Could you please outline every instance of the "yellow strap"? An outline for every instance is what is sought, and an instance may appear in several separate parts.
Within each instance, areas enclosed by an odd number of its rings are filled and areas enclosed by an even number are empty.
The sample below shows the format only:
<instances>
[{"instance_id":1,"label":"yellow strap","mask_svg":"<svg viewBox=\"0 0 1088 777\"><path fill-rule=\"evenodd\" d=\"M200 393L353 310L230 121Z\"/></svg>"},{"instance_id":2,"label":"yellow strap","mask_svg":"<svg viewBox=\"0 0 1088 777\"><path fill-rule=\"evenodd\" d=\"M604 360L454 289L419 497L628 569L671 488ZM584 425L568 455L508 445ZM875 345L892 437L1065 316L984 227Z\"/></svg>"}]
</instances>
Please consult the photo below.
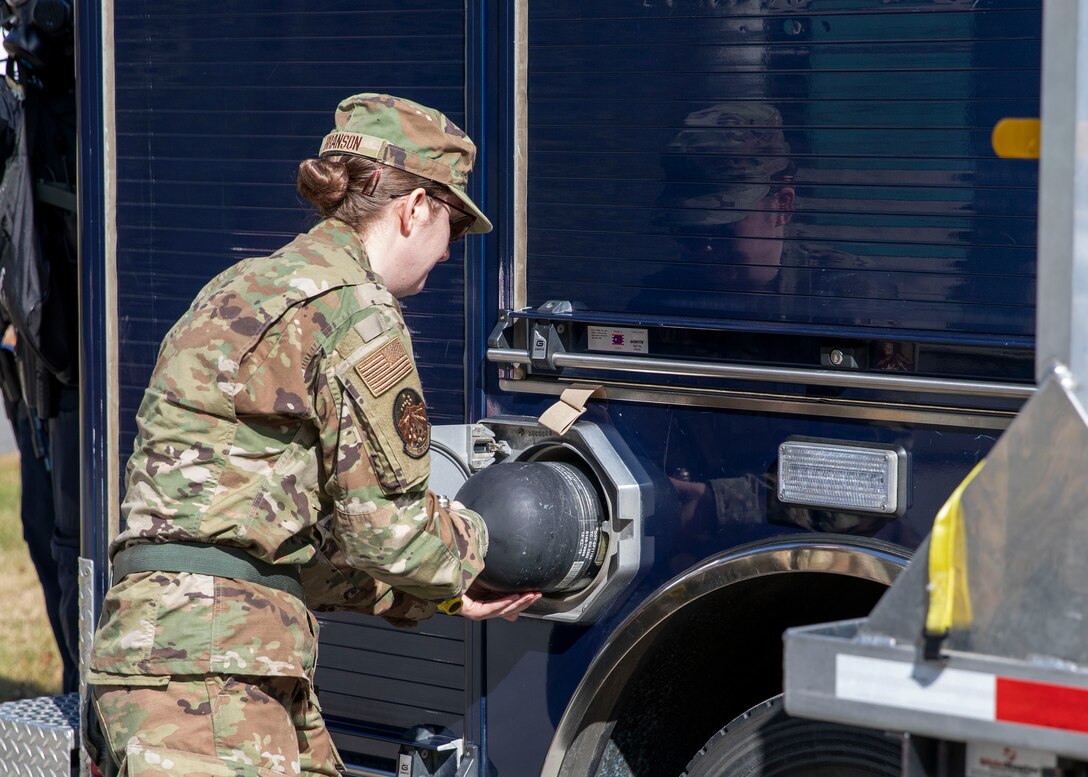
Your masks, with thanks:
<instances>
[{"instance_id":1,"label":"yellow strap","mask_svg":"<svg viewBox=\"0 0 1088 777\"><path fill-rule=\"evenodd\" d=\"M939 511L931 532L928 562L929 580L929 603L926 621L926 634L932 636L942 636L954 628L965 628L971 625L973 618L968 589L965 533L963 523L961 501L965 489L983 467L984 461L976 466L955 490Z\"/></svg>"},{"instance_id":2,"label":"yellow strap","mask_svg":"<svg viewBox=\"0 0 1088 777\"><path fill-rule=\"evenodd\" d=\"M462 598L460 596L450 599L436 605L436 608L440 611L448 615L455 615L459 613L463 606Z\"/></svg>"}]
</instances>

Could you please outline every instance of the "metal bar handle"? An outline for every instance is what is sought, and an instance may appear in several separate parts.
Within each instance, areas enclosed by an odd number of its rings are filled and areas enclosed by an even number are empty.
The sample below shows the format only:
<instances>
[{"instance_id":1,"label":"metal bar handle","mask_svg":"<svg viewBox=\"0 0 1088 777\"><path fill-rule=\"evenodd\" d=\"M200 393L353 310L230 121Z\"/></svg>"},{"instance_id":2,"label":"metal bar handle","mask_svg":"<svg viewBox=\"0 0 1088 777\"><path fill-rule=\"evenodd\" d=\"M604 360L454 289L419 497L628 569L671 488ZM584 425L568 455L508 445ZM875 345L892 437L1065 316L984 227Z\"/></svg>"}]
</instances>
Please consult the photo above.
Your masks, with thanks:
<instances>
[{"instance_id":1,"label":"metal bar handle","mask_svg":"<svg viewBox=\"0 0 1088 777\"><path fill-rule=\"evenodd\" d=\"M1027 399L1035 393L1034 385L917 377L812 369L749 366L745 365L634 357L569 353L554 353L549 360L556 367L568 367L586 370L629 372L676 376L725 378L755 381L821 385L845 388L857 388L1019 399ZM531 364L528 351L505 348L492 348L487 351L487 361L502 364Z\"/></svg>"}]
</instances>

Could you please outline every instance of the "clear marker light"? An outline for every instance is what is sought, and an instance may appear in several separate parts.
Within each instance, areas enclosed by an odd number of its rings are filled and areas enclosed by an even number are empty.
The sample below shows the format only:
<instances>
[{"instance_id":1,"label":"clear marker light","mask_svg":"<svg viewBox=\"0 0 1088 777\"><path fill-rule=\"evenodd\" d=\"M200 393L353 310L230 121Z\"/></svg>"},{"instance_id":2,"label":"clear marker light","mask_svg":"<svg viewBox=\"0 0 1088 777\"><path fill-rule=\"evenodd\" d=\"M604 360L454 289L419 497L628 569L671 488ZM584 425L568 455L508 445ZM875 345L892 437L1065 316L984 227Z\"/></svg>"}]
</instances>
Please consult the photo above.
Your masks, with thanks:
<instances>
[{"instance_id":1,"label":"clear marker light","mask_svg":"<svg viewBox=\"0 0 1088 777\"><path fill-rule=\"evenodd\" d=\"M833 509L893 514L901 512L901 477L905 472L902 451L830 443L791 441L779 445L778 476L778 495L779 501Z\"/></svg>"}]
</instances>

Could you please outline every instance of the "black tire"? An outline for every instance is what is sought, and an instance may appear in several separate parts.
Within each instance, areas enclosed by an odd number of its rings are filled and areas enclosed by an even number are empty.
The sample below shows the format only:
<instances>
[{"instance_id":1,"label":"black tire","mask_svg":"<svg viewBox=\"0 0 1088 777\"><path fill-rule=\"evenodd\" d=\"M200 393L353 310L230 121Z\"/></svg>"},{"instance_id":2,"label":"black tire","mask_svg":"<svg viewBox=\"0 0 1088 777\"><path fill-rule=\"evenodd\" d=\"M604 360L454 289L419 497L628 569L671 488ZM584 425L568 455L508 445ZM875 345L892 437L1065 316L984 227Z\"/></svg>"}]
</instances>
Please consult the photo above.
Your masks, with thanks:
<instances>
[{"instance_id":1,"label":"black tire","mask_svg":"<svg viewBox=\"0 0 1088 777\"><path fill-rule=\"evenodd\" d=\"M753 707L721 729L689 763L683 777L900 777L900 741L878 731L792 718L785 713L780 695Z\"/></svg>"}]
</instances>

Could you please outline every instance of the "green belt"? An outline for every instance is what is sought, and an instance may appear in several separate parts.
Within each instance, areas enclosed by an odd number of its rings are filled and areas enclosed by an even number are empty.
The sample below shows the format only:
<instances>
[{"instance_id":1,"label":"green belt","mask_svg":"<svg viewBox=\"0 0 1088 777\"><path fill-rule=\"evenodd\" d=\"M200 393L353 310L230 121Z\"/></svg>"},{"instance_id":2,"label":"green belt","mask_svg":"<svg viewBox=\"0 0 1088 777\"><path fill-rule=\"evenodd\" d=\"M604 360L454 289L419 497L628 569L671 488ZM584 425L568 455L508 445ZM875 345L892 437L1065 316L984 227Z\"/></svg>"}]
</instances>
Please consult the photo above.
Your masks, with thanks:
<instances>
[{"instance_id":1,"label":"green belt","mask_svg":"<svg viewBox=\"0 0 1088 777\"><path fill-rule=\"evenodd\" d=\"M131 546L116 553L113 559L113 580L115 584L128 575L146 571L169 572L185 572L210 575L256 583L282 591L306 601L297 566L275 565L261 560L238 548L191 542L168 542L164 543L147 543Z\"/></svg>"}]
</instances>

